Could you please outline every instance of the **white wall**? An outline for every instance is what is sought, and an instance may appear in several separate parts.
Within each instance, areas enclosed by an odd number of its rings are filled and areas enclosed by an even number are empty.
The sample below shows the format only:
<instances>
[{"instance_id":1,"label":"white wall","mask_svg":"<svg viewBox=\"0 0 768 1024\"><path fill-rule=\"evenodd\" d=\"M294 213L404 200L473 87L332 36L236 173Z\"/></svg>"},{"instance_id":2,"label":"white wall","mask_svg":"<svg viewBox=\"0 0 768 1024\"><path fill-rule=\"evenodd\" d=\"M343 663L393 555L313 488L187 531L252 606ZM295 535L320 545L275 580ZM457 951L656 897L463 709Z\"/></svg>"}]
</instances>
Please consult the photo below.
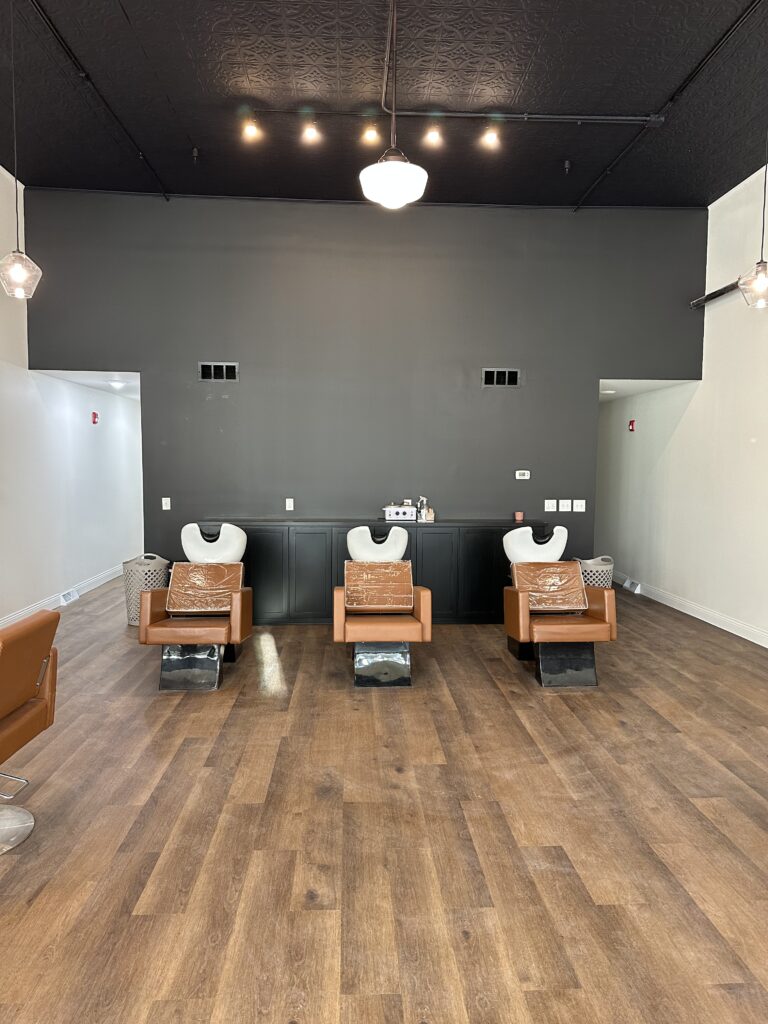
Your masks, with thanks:
<instances>
[{"instance_id":1,"label":"white wall","mask_svg":"<svg viewBox=\"0 0 768 1024\"><path fill-rule=\"evenodd\" d=\"M119 574L121 561L142 551L143 537L140 407L137 401L27 371L26 303L7 297L0 288L0 626L36 608L58 606L61 592L71 589L87 589ZM0 257L15 246L12 179L0 167ZM91 411L100 412L99 425L91 424Z\"/></svg>"},{"instance_id":2,"label":"white wall","mask_svg":"<svg viewBox=\"0 0 768 1024\"><path fill-rule=\"evenodd\" d=\"M596 552L613 554L618 572L641 582L642 592L768 647L768 547L764 538L768 516L768 313L748 308L738 292L707 304L705 315L703 381L605 403L600 411L596 524ZM753 266L758 256L762 192L762 170L725 195L710 208L707 271L707 291L725 285ZM636 433L627 431L630 418L636 419Z\"/></svg>"},{"instance_id":3,"label":"white wall","mask_svg":"<svg viewBox=\"0 0 768 1024\"><path fill-rule=\"evenodd\" d=\"M121 561L142 552L142 508L140 403L5 364L0 364L0 546L0 621L33 606L56 607L59 593L72 588L87 589L119 574ZM91 424L91 411L100 412L99 424Z\"/></svg>"}]
</instances>

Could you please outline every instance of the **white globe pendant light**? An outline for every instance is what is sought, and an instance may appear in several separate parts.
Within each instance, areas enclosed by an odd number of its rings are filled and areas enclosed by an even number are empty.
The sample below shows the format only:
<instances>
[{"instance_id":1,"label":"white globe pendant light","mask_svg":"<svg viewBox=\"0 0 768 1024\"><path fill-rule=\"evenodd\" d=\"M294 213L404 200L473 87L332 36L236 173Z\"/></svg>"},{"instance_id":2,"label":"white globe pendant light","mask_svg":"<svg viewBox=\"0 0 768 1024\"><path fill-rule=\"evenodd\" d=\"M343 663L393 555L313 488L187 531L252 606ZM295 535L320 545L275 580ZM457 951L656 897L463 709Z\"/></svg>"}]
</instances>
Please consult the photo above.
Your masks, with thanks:
<instances>
[{"instance_id":1,"label":"white globe pendant light","mask_svg":"<svg viewBox=\"0 0 768 1024\"><path fill-rule=\"evenodd\" d=\"M14 250L0 260L0 283L8 297L23 300L31 298L42 276L42 271L38 265L24 253L20 245L19 191L17 171L16 91L15 86L14 8L14 0L9 0L10 12L10 34L12 93L12 119L13 141L16 243Z\"/></svg>"},{"instance_id":2,"label":"white globe pendant light","mask_svg":"<svg viewBox=\"0 0 768 1024\"><path fill-rule=\"evenodd\" d=\"M392 96L390 146L377 162L364 168L359 175L362 191L365 198L387 209L399 209L423 197L428 178L427 172L421 167L410 162L397 144L396 126L397 18L396 0L391 0L387 52L382 93L382 108L386 111L386 96L390 58L392 65Z\"/></svg>"},{"instance_id":3,"label":"white globe pendant light","mask_svg":"<svg viewBox=\"0 0 768 1024\"><path fill-rule=\"evenodd\" d=\"M421 167L408 161L402 151L396 148L389 148L376 163L368 166L360 172L359 179L365 198L388 209L399 209L408 204L417 201L423 196L428 178L427 172Z\"/></svg>"}]
</instances>

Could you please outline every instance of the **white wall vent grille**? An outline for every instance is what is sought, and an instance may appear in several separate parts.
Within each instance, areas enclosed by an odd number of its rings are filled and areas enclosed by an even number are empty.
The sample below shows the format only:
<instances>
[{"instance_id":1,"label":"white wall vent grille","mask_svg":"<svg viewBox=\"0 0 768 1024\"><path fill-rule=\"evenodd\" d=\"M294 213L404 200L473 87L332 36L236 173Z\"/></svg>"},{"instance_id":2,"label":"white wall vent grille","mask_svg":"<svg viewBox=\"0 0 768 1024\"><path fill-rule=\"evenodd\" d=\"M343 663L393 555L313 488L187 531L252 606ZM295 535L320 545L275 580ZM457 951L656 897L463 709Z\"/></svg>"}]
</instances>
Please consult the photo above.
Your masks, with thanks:
<instances>
[{"instance_id":1,"label":"white wall vent grille","mask_svg":"<svg viewBox=\"0 0 768 1024\"><path fill-rule=\"evenodd\" d=\"M239 362L198 362L198 379L201 381L224 382L239 381Z\"/></svg>"},{"instance_id":2,"label":"white wall vent grille","mask_svg":"<svg viewBox=\"0 0 768 1024\"><path fill-rule=\"evenodd\" d=\"M501 387L505 388L522 386L523 380L523 373L519 369L505 368L482 368L481 384L483 388L494 387Z\"/></svg>"}]
</instances>

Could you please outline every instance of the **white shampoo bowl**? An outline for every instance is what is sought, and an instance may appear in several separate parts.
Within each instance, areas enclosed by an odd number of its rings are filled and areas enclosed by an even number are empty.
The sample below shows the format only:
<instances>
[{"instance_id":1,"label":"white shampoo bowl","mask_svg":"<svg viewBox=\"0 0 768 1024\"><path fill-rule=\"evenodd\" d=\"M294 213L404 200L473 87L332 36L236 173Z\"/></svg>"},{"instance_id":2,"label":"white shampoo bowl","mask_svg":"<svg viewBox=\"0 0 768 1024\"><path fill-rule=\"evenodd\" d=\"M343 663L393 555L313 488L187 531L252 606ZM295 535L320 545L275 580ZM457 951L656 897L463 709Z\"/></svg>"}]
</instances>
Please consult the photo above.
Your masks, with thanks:
<instances>
[{"instance_id":1,"label":"white shampoo bowl","mask_svg":"<svg viewBox=\"0 0 768 1024\"><path fill-rule=\"evenodd\" d=\"M509 531L503 538L504 551L510 563L527 562L552 562L560 560L564 551L568 536L568 529L559 525L554 527L552 538L545 542L539 543L534 540L532 527L523 527Z\"/></svg>"},{"instance_id":2,"label":"white shampoo bowl","mask_svg":"<svg viewBox=\"0 0 768 1024\"><path fill-rule=\"evenodd\" d=\"M400 526L393 526L385 540L381 542L377 542L372 538L369 526L359 526L350 530L347 535L347 545L350 557L353 561L376 562L388 562L402 560L408 544L408 532Z\"/></svg>"},{"instance_id":3,"label":"white shampoo bowl","mask_svg":"<svg viewBox=\"0 0 768 1024\"><path fill-rule=\"evenodd\" d=\"M222 523L217 540L207 541L203 536L197 523L191 523L184 526L181 531L181 542L187 561L195 563L234 563L242 561L247 542L247 534L234 524Z\"/></svg>"}]
</instances>

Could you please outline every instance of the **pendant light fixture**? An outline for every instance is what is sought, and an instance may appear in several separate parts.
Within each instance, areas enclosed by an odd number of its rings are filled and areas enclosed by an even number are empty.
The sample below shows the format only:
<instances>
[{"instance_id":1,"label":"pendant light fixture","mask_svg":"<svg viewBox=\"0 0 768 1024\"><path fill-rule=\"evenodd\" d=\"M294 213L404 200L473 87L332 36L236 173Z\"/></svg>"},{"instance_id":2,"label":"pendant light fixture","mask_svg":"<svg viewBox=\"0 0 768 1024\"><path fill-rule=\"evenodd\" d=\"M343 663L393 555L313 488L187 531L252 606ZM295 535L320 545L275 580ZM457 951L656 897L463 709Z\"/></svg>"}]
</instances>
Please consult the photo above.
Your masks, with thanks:
<instances>
[{"instance_id":1,"label":"pendant light fixture","mask_svg":"<svg viewBox=\"0 0 768 1024\"><path fill-rule=\"evenodd\" d=\"M768 265L765 259L766 199L768 195L768 131L766 137L765 164L763 176L763 192L761 234L760 258L753 269L739 278L738 285L745 300L751 308L760 309L768 309Z\"/></svg>"},{"instance_id":2,"label":"pendant light fixture","mask_svg":"<svg viewBox=\"0 0 768 1024\"><path fill-rule=\"evenodd\" d=\"M360 172L359 179L365 198L388 209L398 209L421 198L426 187L428 176L423 168L410 162L397 144L396 126L397 76L397 13L396 0L391 0L389 23L388 49L382 93L382 107L386 110L386 95L389 73L389 58L392 63L392 101L390 125L390 146L375 164L367 166Z\"/></svg>"},{"instance_id":3,"label":"pendant light fixture","mask_svg":"<svg viewBox=\"0 0 768 1024\"><path fill-rule=\"evenodd\" d=\"M10 34L12 117L14 176L15 221L16 225L16 248L0 261L0 281L7 295L13 298L25 300L31 298L42 276L42 271L38 265L25 254L20 245L19 188L17 169L16 91L15 84L14 10L14 0L9 0L10 14Z\"/></svg>"}]
</instances>

